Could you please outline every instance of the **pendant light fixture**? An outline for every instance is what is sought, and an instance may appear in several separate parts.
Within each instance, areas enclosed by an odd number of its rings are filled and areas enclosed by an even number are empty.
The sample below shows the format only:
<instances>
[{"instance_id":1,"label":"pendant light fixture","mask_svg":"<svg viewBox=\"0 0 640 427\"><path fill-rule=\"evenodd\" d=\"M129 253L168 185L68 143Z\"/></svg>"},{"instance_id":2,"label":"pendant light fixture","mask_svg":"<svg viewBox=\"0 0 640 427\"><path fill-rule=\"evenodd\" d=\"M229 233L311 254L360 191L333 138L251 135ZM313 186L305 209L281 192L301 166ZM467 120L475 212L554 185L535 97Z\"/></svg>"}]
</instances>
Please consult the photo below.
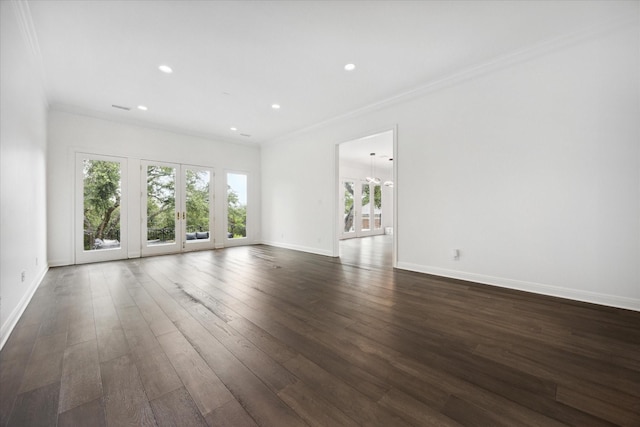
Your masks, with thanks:
<instances>
[{"instance_id":1,"label":"pendant light fixture","mask_svg":"<svg viewBox=\"0 0 640 427\"><path fill-rule=\"evenodd\" d=\"M378 184L381 182L380 178L376 177L375 174L375 153L370 153L371 163L371 175L366 177L366 181L369 183Z\"/></svg>"}]
</instances>

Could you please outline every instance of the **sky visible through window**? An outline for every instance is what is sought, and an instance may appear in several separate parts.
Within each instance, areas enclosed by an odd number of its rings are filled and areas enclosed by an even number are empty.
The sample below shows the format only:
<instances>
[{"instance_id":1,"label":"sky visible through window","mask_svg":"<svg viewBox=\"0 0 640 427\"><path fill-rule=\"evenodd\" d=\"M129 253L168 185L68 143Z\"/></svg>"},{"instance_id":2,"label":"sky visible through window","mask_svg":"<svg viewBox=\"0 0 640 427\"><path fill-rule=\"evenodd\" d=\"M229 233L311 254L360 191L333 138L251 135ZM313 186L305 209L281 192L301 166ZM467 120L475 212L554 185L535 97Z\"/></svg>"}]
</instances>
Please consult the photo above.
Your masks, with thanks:
<instances>
[{"instance_id":1,"label":"sky visible through window","mask_svg":"<svg viewBox=\"0 0 640 427\"><path fill-rule=\"evenodd\" d=\"M247 176L244 174L227 173L227 183L231 188L238 195L238 199L241 204L247 206Z\"/></svg>"}]
</instances>

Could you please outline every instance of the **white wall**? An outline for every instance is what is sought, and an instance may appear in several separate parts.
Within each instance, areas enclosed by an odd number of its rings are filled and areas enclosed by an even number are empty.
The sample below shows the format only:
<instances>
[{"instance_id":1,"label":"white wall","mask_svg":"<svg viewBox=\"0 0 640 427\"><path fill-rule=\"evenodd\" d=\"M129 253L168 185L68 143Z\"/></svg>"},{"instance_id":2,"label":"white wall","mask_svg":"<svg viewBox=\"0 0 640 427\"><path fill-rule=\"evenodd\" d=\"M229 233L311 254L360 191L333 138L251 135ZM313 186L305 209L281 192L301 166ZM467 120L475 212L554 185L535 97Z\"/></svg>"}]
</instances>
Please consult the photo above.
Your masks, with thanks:
<instances>
[{"instance_id":1,"label":"white wall","mask_svg":"<svg viewBox=\"0 0 640 427\"><path fill-rule=\"evenodd\" d=\"M140 160L151 160L213 167L215 174L215 228L216 248L238 243L249 244L260 240L260 153L258 148L243 145L217 141L155 129L59 111L52 109L49 115L48 185L49 265L68 265L74 263L74 179L75 153L80 152L124 157L128 158L129 199L128 226L128 249L130 258L139 257L141 244L140 217ZM247 238L240 241L225 241L226 174L229 171L248 173L248 215Z\"/></svg>"},{"instance_id":2,"label":"white wall","mask_svg":"<svg viewBox=\"0 0 640 427\"><path fill-rule=\"evenodd\" d=\"M264 240L275 245L300 248L321 254L338 255L331 241L336 220L332 210L336 196L334 148L336 143L397 124L397 206L398 267L519 289L640 310L640 88L639 27L637 22L582 37L564 39L513 57L503 58L478 70L426 87L422 94L277 141L262 151L263 226ZM318 212L302 229L302 211L315 202ZM456 261L451 258L451 249L460 248L461 258Z\"/></svg>"},{"instance_id":3,"label":"white wall","mask_svg":"<svg viewBox=\"0 0 640 427\"><path fill-rule=\"evenodd\" d=\"M46 154L46 118L47 110L39 64L25 34L21 32L18 5L2 1L0 5L0 152L1 163L0 200L0 349L6 340L47 269L45 166ZM20 279L23 271L26 279Z\"/></svg>"}]
</instances>

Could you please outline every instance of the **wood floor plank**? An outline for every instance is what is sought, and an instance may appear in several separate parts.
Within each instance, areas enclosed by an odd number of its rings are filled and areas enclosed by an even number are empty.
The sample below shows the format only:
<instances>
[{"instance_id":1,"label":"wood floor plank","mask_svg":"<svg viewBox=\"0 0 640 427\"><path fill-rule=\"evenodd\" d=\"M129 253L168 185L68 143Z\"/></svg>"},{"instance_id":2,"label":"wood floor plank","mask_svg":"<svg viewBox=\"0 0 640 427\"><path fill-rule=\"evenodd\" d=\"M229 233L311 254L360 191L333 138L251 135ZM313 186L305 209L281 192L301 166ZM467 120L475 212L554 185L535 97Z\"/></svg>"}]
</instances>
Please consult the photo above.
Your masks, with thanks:
<instances>
[{"instance_id":1,"label":"wood floor plank","mask_svg":"<svg viewBox=\"0 0 640 427\"><path fill-rule=\"evenodd\" d=\"M217 426L317 425L418 426L428 425L587 426L640 426L640 313L393 269L389 235L342 241L340 259L260 245L50 269L0 355L0 427L32 422L57 425L142 425L187 424ZM27 413L40 405L42 414Z\"/></svg>"},{"instance_id":2,"label":"wood floor plank","mask_svg":"<svg viewBox=\"0 0 640 427\"><path fill-rule=\"evenodd\" d=\"M278 396L294 410L306 422L311 426L355 426L359 425L356 421L350 418L339 409L333 405L327 402L317 393L300 381L290 385L278 392Z\"/></svg>"},{"instance_id":3,"label":"wood floor plank","mask_svg":"<svg viewBox=\"0 0 640 427\"><path fill-rule=\"evenodd\" d=\"M20 325L16 327L7 341L4 348L0 352L0 362L2 362L17 359L28 359L30 356L38 334L39 328L39 323L34 324L28 324Z\"/></svg>"},{"instance_id":4,"label":"wood floor plank","mask_svg":"<svg viewBox=\"0 0 640 427\"><path fill-rule=\"evenodd\" d=\"M146 352L133 353L133 356L146 393L149 400L152 400L162 395L175 390L183 386L181 381L171 363L162 349L158 347Z\"/></svg>"},{"instance_id":5,"label":"wood floor plank","mask_svg":"<svg viewBox=\"0 0 640 427\"><path fill-rule=\"evenodd\" d=\"M211 412L206 417L207 424L211 427L222 426L247 427L256 427L257 425L251 417L237 400L233 399L222 406Z\"/></svg>"},{"instance_id":6,"label":"wood floor plank","mask_svg":"<svg viewBox=\"0 0 640 427\"><path fill-rule=\"evenodd\" d=\"M579 410L599 418L607 419L620 426L636 426L640 425L640 403L635 403L635 412L622 408L618 405L612 404L590 396L582 392L563 386L559 386L557 394L557 400Z\"/></svg>"},{"instance_id":7,"label":"wood floor plank","mask_svg":"<svg viewBox=\"0 0 640 427\"><path fill-rule=\"evenodd\" d=\"M0 427L6 426L12 409L18 393L27 364L29 358L11 358L13 359L0 361Z\"/></svg>"},{"instance_id":8,"label":"wood floor plank","mask_svg":"<svg viewBox=\"0 0 640 427\"><path fill-rule=\"evenodd\" d=\"M447 416L440 412L440 408L434 408L429 406L407 394L399 390L392 388L385 394L379 402L382 407L388 408L399 414L404 419L408 422L417 425L451 427L460 426L460 424Z\"/></svg>"},{"instance_id":9,"label":"wood floor plank","mask_svg":"<svg viewBox=\"0 0 640 427\"><path fill-rule=\"evenodd\" d=\"M103 362L128 354L130 351L128 343L126 339L116 310L111 299L110 295L104 295L93 299L94 317L100 361Z\"/></svg>"},{"instance_id":10,"label":"wood floor plank","mask_svg":"<svg viewBox=\"0 0 640 427\"><path fill-rule=\"evenodd\" d=\"M37 339L27 365L19 392L23 393L55 382L59 383L62 371L62 363L66 345L66 338L67 336L66 331L55 335L45 336L41 336Z\"/></svg>"},{"instance_id":11,"label":"wood floor plank","mask_svg":"<svg viewBox=\"0 0 640 427\"><path fill-rule=\"evenodd\" d=\"M133 352L146 352L159 347L158 341L137 306L130 306L117 308L118 315L129 347Z\"/></svg>"},{"instance_id":12,"label":"wood floor plank","mask_svg":"<svg viewBox=\"0 0 640 427\"><path fill-rule=\"evenodd\" d=\"M143 287L131 289L129 291L140 311L153 333L157 336L177 330L169 317L165 314L157 303L153 299Z\"/></svg>"},{"instance_id":13,"label":"wood floor plank","mask_svg":"<svg viewBox=\"0 0 640 427\"><path fill-rule=\"evenodd\" d=\"M166 394L151 401L151 405L159 427L192 427L207 426L206 420L202 416L186 389L182 387Z\"/></svg>"},{"instance_id":14,"label":"wood floor plank","mask_svg":"<svg viewBox=\"0 0 640 427\"><path fill-rule=\"evenodd\" d=\"M188 309L192 316L240 362L248 368L275 393L291 384L296 383L297 379L278 363L256 347L253 343L246 339L226 323L198 301L191 299L184 303L184 307Z\"/></svg>"},{"instance_id":15,"label":"wood floor plank","mask_svg":"<svg viewBox=\"0 0 640 427\"><path fill-rule=\"evenodd\" d=\"M58 411L61 413L67 411L85 403L98 399L102 396L102 385L98 352L96 340L92 340L76 344L67 348L64 354Z\"/></svg>"},{"instance_id":16,"label":"wood floor plank","mask_svg":"<svg viewBox=\"0 0 640 427\"><path fill-rule=\"evenodd\" d=\"M341 410L349 417L366 425L385 425L404 426L411 425L393 413L383 408L360 392L324 370L301 355L286 362L285 366L293 373L310 387L317 390L325 390L323 396L327 401Z\"/></svg>"},{"instance_id":17,"label":"wood floor plank","mask_svg":"<svg viewBox=\"0 0 640 427\"><path fill-rule=\"evenodd\" d=\"M232 355L221 343L211 336L207 330L193 318L185 318L176 323L178 327L192 345L204 359L231 392L233 397L238 400L254 420L260 425L276 425L299 426L305 425L304 421L275 395L268 387L245 366Z\"/></svg>"},{"instance_id":18,"label":"wood floor plank","mask_svg":"<svg viewBox=\"0 0 640 427\"><path fill-rule=\"evenodd\" d=\"M81 426L102 427L106 427L106 417L102 398L98 398L98 399L91 401L59 414L58 419L58 427L74 427Z\"/></svg>"},{"instance_id":19,"label":"wood floor plank","mask_svg":"<svg viewBox=\"0 0 640 427\"><path fill-rule=\"evenodd\" d=\"M8 426L50 426L55 427L57 423L57 418L58 396L60 388L60 382L55 382L39 388L33 389L18 395L8 422Z\"/></svg>"},{"instance_id":20,"label":"wood floor plank","mask_svg":"<svg viewBox=\"0 0 640 427\"><path fill-rule=\"evenodd\" d=\"M135 364L130 356L126 355L101 363L101 370L102 384L104 392L105 412L108 425L121 426L157 426L156 421L146 396Z\"/></svg>"},{"instance_id":21,"label":"wood floor plank","mask_svg":"<svg viewBox=\"0 0 640 427\"><path fill-rule=\"evenodd\" d=\"M447 403L442 412L445 415L465 426L473 426L482 427L486 426L505 427L510 427L511 424L504 422L499 413L497 414L492 413L463 400L455 396L452 396Z\"/></svg>"},{"instance_id":22,"label":"wood floor plank","mask_svg":"<svg viewBox=\"0 0 640 427\"><path fill-rule=\"evenodd\" d=\"M68 346L87 341L96 339L95 319L94 318L93 304L89 293L89 297L81 298L83 299L78 298L70 314L67 342Z\"/></svg>"},{"instance_id":23,"label":"wood floor plank","mask_svg":"<svg viewBox=\"0 0 640 427\"><path fill-rule=\"evenodd\" d=\"M271 335L264 330L245 318L239 318L229 322L229 325L239 332L243 336L280 364L282 364L298 355L296 351Z\"/></svg>"},{"instance_id":24,"label":"wood floor plank","mask_svg":"<svg viewBox=\"0 0 640 427\"><path fill-rule=\"evenodd\" d=\"M204 416L234 398L222 382L191 345L179 332L173 332L158 337L161 345L169 360L199 409Z\"/></svg>"}]
</instances>

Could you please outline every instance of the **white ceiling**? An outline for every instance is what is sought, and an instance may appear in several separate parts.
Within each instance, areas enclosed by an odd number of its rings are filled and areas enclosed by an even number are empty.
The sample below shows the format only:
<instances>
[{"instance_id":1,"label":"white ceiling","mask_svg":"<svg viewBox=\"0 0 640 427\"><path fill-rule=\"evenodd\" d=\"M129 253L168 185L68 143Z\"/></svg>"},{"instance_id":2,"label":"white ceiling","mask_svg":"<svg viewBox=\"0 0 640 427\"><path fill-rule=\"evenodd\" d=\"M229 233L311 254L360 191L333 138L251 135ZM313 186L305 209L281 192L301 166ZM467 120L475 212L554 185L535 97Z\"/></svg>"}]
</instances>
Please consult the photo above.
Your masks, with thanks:
<instances>
[{"instance_id":1,"label":"white ceiling","mask_svg":"<svg viewBox=\"0 0 640 427\"><path fill-rule=\"evenodd\" d=\"M262 143L384 100L500 56L613 19L633 9L633 2L595 1L155 1L30 1L29 6L42 60L49 103L55 107L214 138L239 142ZM159 64L167 64L175 70L171 76L158 71ZM129 112L112 108L112 103L133 108ZM342 67L353 62L357 68L349 73ZM148 111L136 110L136 105L147 105ZM273 102L282 105L280 110L271 109Z\"/></svg>"},{"instance_id":2,"label":"white ceiling","mask_svg":"<svg viewBox=\"0 0 640 427\"><path fill-rule=\"evenodd\" d=\"M361 165L359 166L371 167L371 153L375 153L374 160L375 170L383 170L387 171L392 170L393 166L393 131L390 130L343 143L339 147L339 155L341 164L347 164L353 166Z\"/></svg>"}]
</instances>

